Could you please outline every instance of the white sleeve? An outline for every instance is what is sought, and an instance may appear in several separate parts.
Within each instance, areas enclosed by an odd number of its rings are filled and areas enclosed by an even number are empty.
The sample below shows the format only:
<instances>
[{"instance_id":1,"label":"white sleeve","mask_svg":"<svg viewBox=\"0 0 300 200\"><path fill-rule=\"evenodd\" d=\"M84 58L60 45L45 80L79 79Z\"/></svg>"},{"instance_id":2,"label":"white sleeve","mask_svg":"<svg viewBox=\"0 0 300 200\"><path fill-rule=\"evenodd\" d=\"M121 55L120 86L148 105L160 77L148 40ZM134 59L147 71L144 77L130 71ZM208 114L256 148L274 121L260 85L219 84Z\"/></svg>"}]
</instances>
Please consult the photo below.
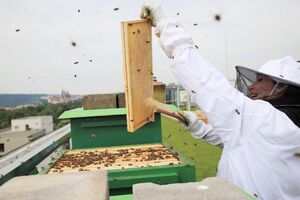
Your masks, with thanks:
<instances>
[{"instance_id":1,"label":"white sleeve","mask_svg":"<svg viewBox=\"0 0 300 200\"><path fill-rule=\"evenodd\" d=\"M221 139L218 134L217 135L210 124L208 124L202 123L202 125L199 131L191 134L194 138L203 140L213 145L222 147L223 145L223 143Z\"/></svg>"},{"instance_id":2,"label":"white sleeve","mask_svg":"<svg viewBox=\"0 0 300 200\"><path fill-rule=\"evenodd\" d=\"M230 85L227 79L219 72L206 60L199 53L193 46L193 42L190 36L178 22L167 19L165 19L157 26L156 33L160 39L160 44L168 56L174 58L171 67L174 74L184 88L193 93L196 93L196 101L198 106L202 109L209 119L209 123L213 125L215 134L218 134L224 143L229 140L229 136L233 133L239 134L241 121L241 112L245 96Z\"/></svg>"}]
</instances>

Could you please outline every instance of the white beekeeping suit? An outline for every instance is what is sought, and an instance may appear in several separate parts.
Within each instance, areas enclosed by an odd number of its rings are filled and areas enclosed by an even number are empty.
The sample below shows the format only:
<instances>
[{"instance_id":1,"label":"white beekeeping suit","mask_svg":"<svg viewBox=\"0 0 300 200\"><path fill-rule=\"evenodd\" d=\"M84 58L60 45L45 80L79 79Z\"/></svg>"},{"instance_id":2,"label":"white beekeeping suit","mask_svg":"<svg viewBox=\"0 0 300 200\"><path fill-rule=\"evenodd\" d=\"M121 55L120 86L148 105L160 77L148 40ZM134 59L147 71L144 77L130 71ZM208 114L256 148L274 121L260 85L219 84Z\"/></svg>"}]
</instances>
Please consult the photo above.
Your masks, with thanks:
<instances>
[{"instance_id":1,"label":"white beekeeping suit","mask_svg":"<svg viewBox=\"0 0 300 200\"><path fill-rule=\"evenodd\" d=\"M300 158L295 156L295 152L300 152L300 130L287 115L274 107L268 101L258 100L252 100L236 89L231 86L226 78L211 65L207 60L203 58L195 48L191 37L179 23L164 17L160 7L154 4L146 4L142 9L141 17L150 19L153 25L157 26L155 32L163 49L169 58L173 59L171 67L174 74L186 90L195 93L198 106L205 112L214 130L202 131L193 134L205 140L205 136L213 137L216 144L222 142L224 146L221 158L219 162L217 175L224 177L250 194L259 199L273 200L276 199L286 199L291 200L300 199Z\"/></svg>"}]
</instances>

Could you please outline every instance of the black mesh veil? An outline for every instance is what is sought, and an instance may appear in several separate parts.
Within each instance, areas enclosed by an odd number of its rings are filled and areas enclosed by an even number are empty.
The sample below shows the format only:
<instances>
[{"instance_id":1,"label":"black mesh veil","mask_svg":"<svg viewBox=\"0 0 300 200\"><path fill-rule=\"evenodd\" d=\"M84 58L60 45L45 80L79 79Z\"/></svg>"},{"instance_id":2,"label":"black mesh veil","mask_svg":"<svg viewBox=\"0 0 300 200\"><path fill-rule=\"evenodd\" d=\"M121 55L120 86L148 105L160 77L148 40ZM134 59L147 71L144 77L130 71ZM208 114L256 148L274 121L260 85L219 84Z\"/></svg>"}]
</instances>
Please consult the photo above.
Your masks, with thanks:
<instances>
[{"instance_id":1,"label":"black mesh veil","mask_svg":"<svg viewBox=\"0 0 300 200\"><path fill-rule=\"evenodd\" d=\"M268 76L273 79L276 83L281 84L285 84L289 85L285 92L282 96L276 99L268 100L266 100L274 106L274 107L287 114L290 119L299 127L300 127L300 84L296 83L266 74L247 68L239 66L236 66L236 88L246 96L250 98L249 86L250 87L254 82L255 84L257 74L260 74Z\"/></svg>"},{"instance_id":2,"label":"black mesh veil","mask_svg":"<svg viewBox=\"0 0 300 200\"><path fill-rule=\"evenodd\" d=\"M236 88L241 92L248 97L250 97L249 89L248 88L256 81L256 77L257 73L253 71L251 71L246 68L238 66L236 66Z\"/></svg>"}]
</instances>

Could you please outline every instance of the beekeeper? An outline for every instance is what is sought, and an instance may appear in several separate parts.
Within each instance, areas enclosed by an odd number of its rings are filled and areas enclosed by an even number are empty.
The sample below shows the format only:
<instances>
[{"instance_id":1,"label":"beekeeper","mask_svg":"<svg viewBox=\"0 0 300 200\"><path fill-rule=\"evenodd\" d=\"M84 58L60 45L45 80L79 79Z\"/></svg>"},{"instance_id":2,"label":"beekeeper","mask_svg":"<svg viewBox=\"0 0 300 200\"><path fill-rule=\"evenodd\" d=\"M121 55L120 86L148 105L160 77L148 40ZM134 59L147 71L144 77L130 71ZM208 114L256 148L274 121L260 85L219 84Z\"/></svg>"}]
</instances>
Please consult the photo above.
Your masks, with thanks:
<instances>
[{"instance_id":1,"label":"beekeeper","mask_svg":"<svg viewBox=\"0 0 300 200\"><path fill-rule=\"evenodd\" d=\"M189 123L187 127L194 137L205 140L215 145L223 144L224 146L221 158L219 162L217 175L224 177L257 198L270 200L279 199L300 199L300 158L294 155L300 151L299 107L300 70L300 64L290 57L269 61L257 71L242 67L237 67L237 84L240 91L232 87L224 76L211 64L204 58L199 53L194 47L192 38L182 26L177 21L167 18L158 4L152 3L145 3L141 11L141 18L149 19L152 25L156 27L155 32L159 39L160 45L168 57L172 59L171 69L179 81L186 90L196 95L196 103L204 112L207 116L212 128L198 120L195 115L190 112L183 113Z\"/></svg>"}]
</instances>

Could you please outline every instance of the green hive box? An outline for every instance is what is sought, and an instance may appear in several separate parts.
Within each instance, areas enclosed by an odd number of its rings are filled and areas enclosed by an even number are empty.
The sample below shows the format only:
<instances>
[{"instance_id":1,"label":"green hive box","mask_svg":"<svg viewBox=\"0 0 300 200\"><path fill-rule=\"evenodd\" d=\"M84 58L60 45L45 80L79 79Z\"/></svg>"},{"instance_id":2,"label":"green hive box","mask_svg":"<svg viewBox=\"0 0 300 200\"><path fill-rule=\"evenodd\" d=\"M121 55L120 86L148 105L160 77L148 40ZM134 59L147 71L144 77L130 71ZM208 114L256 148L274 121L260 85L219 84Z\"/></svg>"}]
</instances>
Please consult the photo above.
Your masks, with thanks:
<instances>
[{"instance_id":1,"label":"green hive box","mask_svg":"<svg viewBox=\"0 0 300 200\"><path fill-rule=\"evenodd\" d=\"M83 110L82 108L79 108L64 112L58 119L70 119L71 127L71 131L72 149L78 149L98 147L104 147L141 144L145 144L162 143L161 122L161 118L159 113L155 113L155 122L149 123L133 133L127 132L126 109L124 108L101 109L89 110Z\"/></svg>"},{"instance_id":2,"label":"green hive box","mask_svg":"<svg viewBox=\"0 0 300 200\"><path fill-rule=\"evenodd\" d=\"M145 125L133 133L127 132L126 109L124 108L99 109L91 110L84 110L81 108L71 110L67 111L62 114L59 119L70 119L71 129L72 149L87 149L103 147L121 146L151 144L162 144L161 118L160 113L155 113L155 122L151 122ZM177 156L186 163L180 164L158 166L139 168L132 168L120 170L109 170L109 179L110 195L123 194L130 193L133 184L145 182L151 182L161 184L191 182L195 181L195 167L192 162L188 160L181 155ZM171 151L175 151L173 148Z\"/></svg>"}]
</instances>

